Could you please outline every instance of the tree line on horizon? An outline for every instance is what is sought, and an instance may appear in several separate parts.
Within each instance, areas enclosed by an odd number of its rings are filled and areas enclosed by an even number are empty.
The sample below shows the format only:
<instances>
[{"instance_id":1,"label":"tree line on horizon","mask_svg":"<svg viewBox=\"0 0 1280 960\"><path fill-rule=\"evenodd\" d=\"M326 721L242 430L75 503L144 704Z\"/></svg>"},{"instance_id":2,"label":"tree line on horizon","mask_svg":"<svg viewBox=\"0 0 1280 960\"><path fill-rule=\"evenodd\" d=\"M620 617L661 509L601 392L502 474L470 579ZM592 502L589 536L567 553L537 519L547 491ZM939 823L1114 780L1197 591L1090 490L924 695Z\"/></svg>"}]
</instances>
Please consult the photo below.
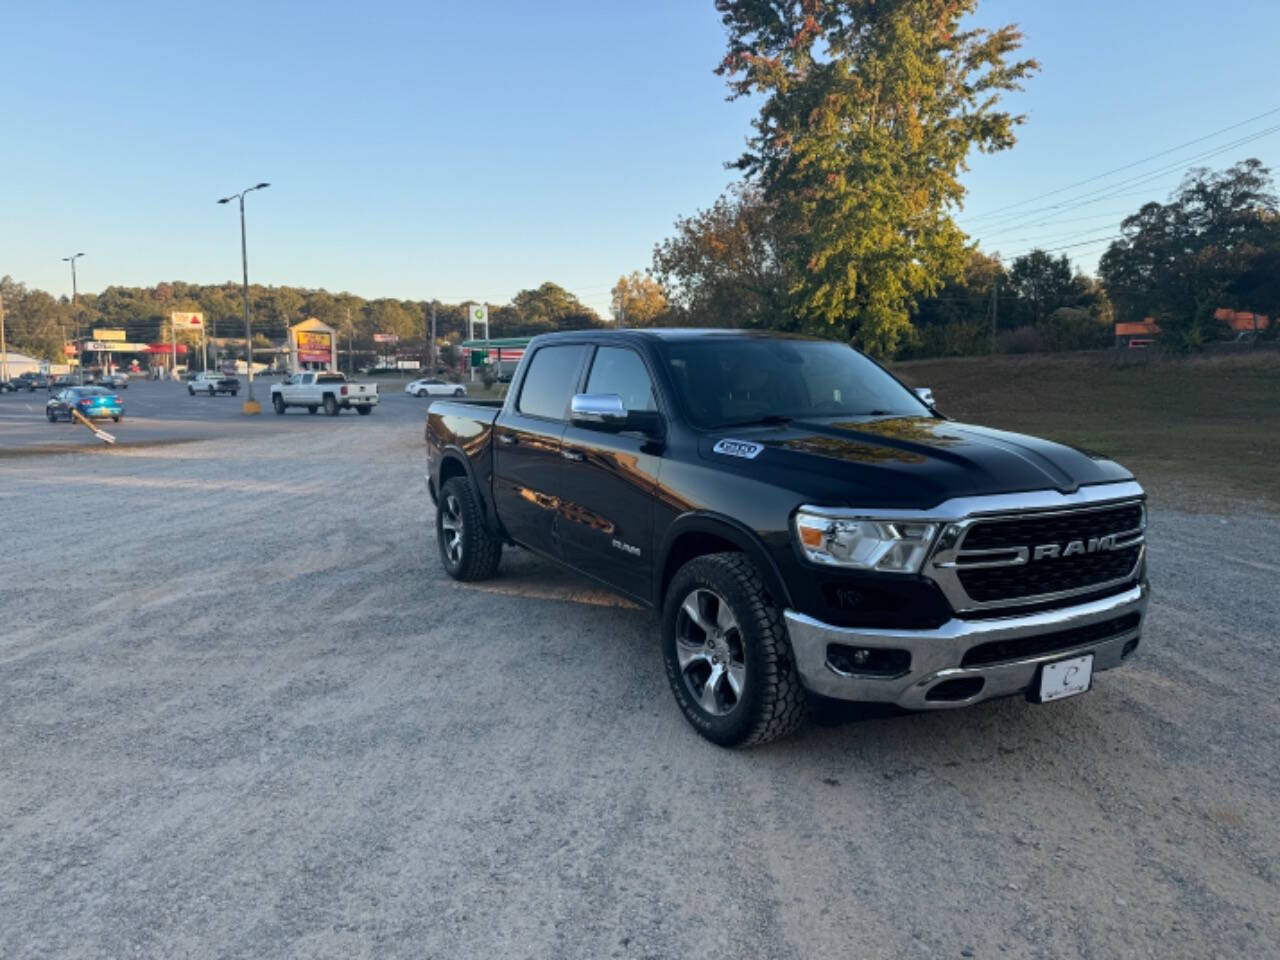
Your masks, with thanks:
<instances>
[{"instance_id":1,"label":"tree line on horizon","mask_svg":"<svg viewBox=\"0 0 1280 960\"><path fill-rule=\"evenodd\" d=\"M7 336L11 349L49 360L62 360L62 346L79 334L85 340L95 328L124 330L127 341L145 343L168 342L173 312L202 312L208 337L244 341L242 286L238 283L196 284L173 280L146 287L111 286L98 293L80 294L74 307L66 297L56 297L5 276L0 278L0 299L6 312ZM456 344L465 339L468 302L454 304L428 300L370 299L346 292L250 284L249 296L255 345L262 346L283 343L288 327L312 316L336 329L342 349L374 350L374 334L393 334L405 350L422 351L429 338L431 309L435 306L437 338ZM529 336L557 330L600 326L605 323L597 313L560 285L550 282L519 292L507 304L488 304L493 338ZM178 334L184 342L193 339L189 330Z\"/></svg>"}]
</instances>

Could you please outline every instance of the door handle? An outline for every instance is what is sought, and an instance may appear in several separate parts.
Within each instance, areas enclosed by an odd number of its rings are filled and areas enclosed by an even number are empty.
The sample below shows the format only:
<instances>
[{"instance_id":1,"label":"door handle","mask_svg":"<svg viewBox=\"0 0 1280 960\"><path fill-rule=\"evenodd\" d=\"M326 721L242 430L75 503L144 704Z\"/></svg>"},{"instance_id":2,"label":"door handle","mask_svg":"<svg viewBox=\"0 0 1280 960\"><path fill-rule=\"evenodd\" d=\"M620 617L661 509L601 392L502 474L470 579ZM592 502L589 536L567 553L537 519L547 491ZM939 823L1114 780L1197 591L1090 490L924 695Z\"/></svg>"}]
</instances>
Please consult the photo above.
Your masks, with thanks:
<instances>
[{"instance_id":1,"label":"door handle","mask_svg":"<svg viewBox=\"0 0 1280 960\"><path fill-rule=\"evenodd\" d=\"M577 462L585 461L585 454L580 451L569 449L562 449L561 454L563 458Z\"/></svg>"},{"instance_id":2,"label":"door handle","mask_svg":"<svg viewBox=\"0 0 1280 960\"><path fill-rule=\"evenodd\" d=\"M513 434L500 434L498 438L500 442L506 445L514 445L518 443L518 437Z\"/></svg>"}]
</instances>

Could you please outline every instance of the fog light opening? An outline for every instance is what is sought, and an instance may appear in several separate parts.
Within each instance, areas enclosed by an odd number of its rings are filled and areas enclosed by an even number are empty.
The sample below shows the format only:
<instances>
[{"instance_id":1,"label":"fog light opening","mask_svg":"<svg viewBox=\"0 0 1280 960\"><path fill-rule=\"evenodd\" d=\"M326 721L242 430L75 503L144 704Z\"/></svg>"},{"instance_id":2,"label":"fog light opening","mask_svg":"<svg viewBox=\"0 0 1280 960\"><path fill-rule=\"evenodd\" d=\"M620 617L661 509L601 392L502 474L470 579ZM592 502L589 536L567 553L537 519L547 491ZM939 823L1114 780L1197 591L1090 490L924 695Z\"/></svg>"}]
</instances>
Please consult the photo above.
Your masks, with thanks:
<instances>
[{"instance_id":1,"label":"fog light opening","mask_svg":"<svg viewBox=\"0 0 1280 960\"><path fill-rule=\"evenodd\" d=\"M1134 637L1125 643L1121 655L1122 659L1126 659L1134 652L1135 652L1139 644L1139 637Z\"/></svg>"},{"instance_id":2,"label":"fog light opening","mask_svg":"<svg viewBox=\"0 0 1280 960\"><path fill-rule=\"evenodd\" d=\"M827 666L835 673L846 676L860 676L890 678L900 676L909 671L911 660L908 650L852 646L843 644L830 644L827 649Z\"/></svg>"}]
</instances>

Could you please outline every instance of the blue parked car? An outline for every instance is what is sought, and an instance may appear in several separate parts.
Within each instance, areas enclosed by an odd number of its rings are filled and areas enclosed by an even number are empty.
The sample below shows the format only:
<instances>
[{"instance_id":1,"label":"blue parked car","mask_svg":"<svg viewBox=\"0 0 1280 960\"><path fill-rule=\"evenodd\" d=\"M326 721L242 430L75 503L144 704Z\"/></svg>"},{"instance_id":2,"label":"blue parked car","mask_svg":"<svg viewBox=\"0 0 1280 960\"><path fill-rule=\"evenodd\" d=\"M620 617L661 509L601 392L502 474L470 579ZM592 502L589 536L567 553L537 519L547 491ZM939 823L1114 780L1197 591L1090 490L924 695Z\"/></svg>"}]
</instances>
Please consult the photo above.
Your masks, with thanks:
<instances>
[{"instance_id":1,"label":"blue parked car","mask_svg":"<svg viewBox=\"0 0 1280 960\"><path fill-rule=\"evenodd\" d=\"M120 421L124 414L124 407L118 396L100 387L85 386L68 388L60 391L47 401L46 408L47 419L52 423L60 419L72 420L72 409L77 410L84 416L91 419L104 419L109 418L116 422Z\"/></svg>"}]
</instances>

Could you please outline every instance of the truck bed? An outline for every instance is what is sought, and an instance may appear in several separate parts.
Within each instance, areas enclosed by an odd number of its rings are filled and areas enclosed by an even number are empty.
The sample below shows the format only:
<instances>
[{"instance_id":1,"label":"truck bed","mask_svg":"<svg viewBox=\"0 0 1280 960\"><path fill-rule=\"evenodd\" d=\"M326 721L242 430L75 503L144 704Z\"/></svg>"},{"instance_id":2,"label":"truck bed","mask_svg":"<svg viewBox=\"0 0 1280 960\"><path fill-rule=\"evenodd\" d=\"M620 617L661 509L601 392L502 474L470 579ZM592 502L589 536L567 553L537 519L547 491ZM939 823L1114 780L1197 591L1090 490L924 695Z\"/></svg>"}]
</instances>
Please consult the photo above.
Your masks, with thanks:
<instances>
[{"instance_id":1,"label":"truck bed","mask_svg":"<svg viewBox=\"0 0 1280 960\"><path fill-rule=\"evenodd\" d=\"M479 476L489 477L492 466L492 443L493 425L505 401L490 400L448 399L432 402L427 415L425 434L429 460L435 460L445 447L456 447L463 450Z\"/></svg>"}]
</instances>

